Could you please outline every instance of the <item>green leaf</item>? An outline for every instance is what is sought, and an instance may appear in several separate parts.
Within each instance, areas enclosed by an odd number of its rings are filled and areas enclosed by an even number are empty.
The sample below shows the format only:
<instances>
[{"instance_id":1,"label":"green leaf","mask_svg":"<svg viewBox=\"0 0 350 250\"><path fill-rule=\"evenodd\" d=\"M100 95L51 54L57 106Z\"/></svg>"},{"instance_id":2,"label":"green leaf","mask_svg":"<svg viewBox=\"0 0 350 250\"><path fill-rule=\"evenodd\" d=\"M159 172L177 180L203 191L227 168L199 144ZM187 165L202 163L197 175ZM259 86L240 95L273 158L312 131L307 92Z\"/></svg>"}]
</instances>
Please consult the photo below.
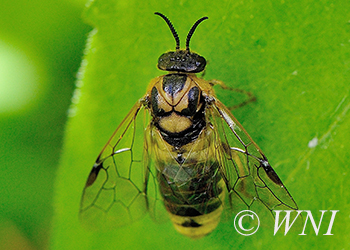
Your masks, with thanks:
<instances>
[{"instance_id":1,"label":"green leaf","mask_svg":"<svg viewBox=\"0 0 350 250\"><path fill-rule=\"evenodd\" d=\"M80 17L83 6L71 1L41 0L36 1L19 0L15 1L0 1L0 137L0 163L1 169L0 188L1 192L0 219L0 249L43 249L47 246L52 217L52 205L55 179L62 147L63 134L67 117L66 113L69 106L72 92L74 88L75 74L79 67L87 32L91 30L89 26L83 23Z\"/></svg>"},{"instance_id":2,"label":"green leaf","mask_svg":"<svg viewBox=\"0 0 350 250\"><path fill-rule=\"evenodd\" d=\"M52 236L52 249L130 249L134 248L153 249L237 249L241 248L254 249L301 249L322 245L325 249L349 247L350 242L347 236L350 231L348 165L345 160L350 157L348 142L350 99L349 95L350 29L348 13L350 2L330 3L326 1L265 1L168 1L159 3L155 1L106 1L96 0L90 4L85 14L87 21L95 27L89 39L71 111L72 116L67 125L66 136L60 171L57 178L54 228ZM158 226L148 216L132 225L105 232L89 232L82 228L78 219L80 197L88 174L100 150L131 107L145 92L150 79L165 73L157 70L156 63L159 56L166 51L175 47L175 43L165 23L152 13L158 11L169 17L178 31L183 47L185 37L192 24L201 16L209 16L208 20L199 26L191 41L191 48L205 57L209 62L204 79L222 79L227 85L251 91L258 100L234 111L235 115L262 149L301 209L312 210L316 219L320 218L319 210L340 210L335 219L332 236L323 236L327 229L330 215L325 216L319 236L315 236L309 221L306 236L299 236L301 229L284 236L282 232L273 237L273 228L260 228L255 235L248 237L241 236L235 231L232 221L220 224L212 234L202 239L195 241L176 233L170 222ZM228 105L236 102L236 93L228 93L218 90L218 98Z\"/></svg>"}]
</instances>

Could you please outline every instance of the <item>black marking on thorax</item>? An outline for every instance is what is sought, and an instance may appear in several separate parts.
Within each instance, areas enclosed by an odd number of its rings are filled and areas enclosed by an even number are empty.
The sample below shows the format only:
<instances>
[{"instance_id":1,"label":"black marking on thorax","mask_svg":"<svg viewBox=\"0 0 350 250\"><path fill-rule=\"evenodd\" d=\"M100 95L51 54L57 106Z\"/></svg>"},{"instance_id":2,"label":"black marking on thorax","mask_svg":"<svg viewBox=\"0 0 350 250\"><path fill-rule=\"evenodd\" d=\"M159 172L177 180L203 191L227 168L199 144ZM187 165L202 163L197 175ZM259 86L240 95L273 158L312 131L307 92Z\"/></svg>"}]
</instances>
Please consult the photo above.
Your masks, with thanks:
<instances>
[{"instance_id":1,"label":"black marking on thorax","mask_svg":"<svg viewBox=\"0 0 350 250\"><path fill-rule=\"evenodd\" d=\"M195 86L190 89L187 96L188 100L188 104L187 108L186 108L181 111L181 115L188 116L193 116L195 113L197 109L198 99L199 95L199 91L198 87Z\"/></svg>"},{"instance_id":2,"label":"black marking on thorax","mask_svg":"<svg viewBox=\"0 0 350 250\"><path fill-rule=\"evenodd\" d=\"M173 97L179 92L183 89L187 79L187 75L185 74L179 74L175 73L177 74L169 74L164 76L163 81L163 89L165 92Z\"/></svg>"},{"instance_id":3,"label":"black marking on thorax","mask_svg":"<svg viewBox=\"0 0 350 250\"><path fill-rule=\"evenodd\" d=\"M192 121L192 125L187 129L183 131L177 133L173 133L166 130L160 127L158 123L154 123L154 124L160 132L164 140L169 144L174 147L179 148L187 144L196 140L201 132L205 127L206 125L205 114L204 109L205 111L205 105L203 105L201 109L195 114Z\"/></svg>"},{"instance_id":4,"label":"black marking on thorax","mask_svg":"<svg viewBox=\"0 0 350 250\"><path fill-rule=\"evenodd\" d=\"M159 93L157 88L153 87L151 91L151 104L153 112L156 117L162 117L171 115L172 112L174 112L181 116L185 116L190 117L194 116L197 110L198 100L200 97L200 91L198 87L194 86L185 94L188 102L187 107L180 111L174 110L175 105L171 111L166 112L158 106L159 98L160 93ZM169 95L173 98L183 89L187 80L187 74L181 74L175 73L177 74L169 74L165 76L164 75L162 87L164 92Z\"/></svg>"},{"instance_id":5,"label":"black marking on thorax","mask_svg":"<svg viewBox=\"0 0 350 250\"><path fill-rule=\"evenodd\" d=\"M158 98L159 94L157 88L155 87L153 87L151 93L151 105L153 112L156 117L161 117L166 115L166 113L163 108L159 108L158 103Z\"/></svg>"}]
</instances>

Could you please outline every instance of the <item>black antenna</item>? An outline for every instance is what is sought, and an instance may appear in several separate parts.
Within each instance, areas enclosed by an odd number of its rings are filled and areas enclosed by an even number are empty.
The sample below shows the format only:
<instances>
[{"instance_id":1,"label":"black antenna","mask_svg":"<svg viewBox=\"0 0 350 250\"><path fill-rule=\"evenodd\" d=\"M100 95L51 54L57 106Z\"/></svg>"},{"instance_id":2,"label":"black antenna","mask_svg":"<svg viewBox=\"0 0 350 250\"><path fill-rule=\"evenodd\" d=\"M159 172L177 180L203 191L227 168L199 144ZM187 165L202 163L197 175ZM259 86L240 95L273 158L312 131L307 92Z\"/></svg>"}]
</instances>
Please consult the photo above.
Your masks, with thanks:
<instances>
[{"instance_id":1,"label":"black antenna","mask_svg":"<svg viewBox=\"0 0 350 250\"><path fill-rule=\"evenodd\" d=\"M180 48L180 41L177 33L174 27L169 19L164 15L158 12L153 13L161 17L165 20L169 27L175 39L176 43L176 50L179 50Z\"/></svg>"},{"instance_id":2,"label":"black antenna","mask_svg":"<svg viewBox=\"0 0 350 250\"><path fill-rule=\"evenodd\" d=\"M196 22L192 27L187 36L186 41L186 50L189 51L189 43L192 36L195 30L200 23L205 20L209 18L207 17L203 17L198 20Z\"/></svg>"}]
</instances>

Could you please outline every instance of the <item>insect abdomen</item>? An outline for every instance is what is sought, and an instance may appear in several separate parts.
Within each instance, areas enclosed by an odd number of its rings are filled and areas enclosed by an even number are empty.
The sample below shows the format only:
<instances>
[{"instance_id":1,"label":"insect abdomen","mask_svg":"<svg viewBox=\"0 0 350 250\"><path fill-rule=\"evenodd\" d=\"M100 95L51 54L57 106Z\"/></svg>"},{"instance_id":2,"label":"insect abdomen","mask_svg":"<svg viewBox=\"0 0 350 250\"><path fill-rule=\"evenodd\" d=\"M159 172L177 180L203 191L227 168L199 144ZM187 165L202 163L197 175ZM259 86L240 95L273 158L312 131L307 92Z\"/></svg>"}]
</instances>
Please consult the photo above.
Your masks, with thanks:
<instances>
[{"instance_id":1,"label":"insect abdomen","mask_svg":"<svg viewBox=\"0 0 350 250\"><path fill-rule=\"evenodd\" d=\"M158 175L161 192L164 200L164 204L177 231L191 238L200 238L212 232L219 223L221 214L223 209L222 202L224 198L224 183L218 171L218 164L214 162L205 167L204 163L197 164L193 164L189 167L176 165L174 166L168 165L164 167L164 171Z\"/></svg>"}]
</instances>

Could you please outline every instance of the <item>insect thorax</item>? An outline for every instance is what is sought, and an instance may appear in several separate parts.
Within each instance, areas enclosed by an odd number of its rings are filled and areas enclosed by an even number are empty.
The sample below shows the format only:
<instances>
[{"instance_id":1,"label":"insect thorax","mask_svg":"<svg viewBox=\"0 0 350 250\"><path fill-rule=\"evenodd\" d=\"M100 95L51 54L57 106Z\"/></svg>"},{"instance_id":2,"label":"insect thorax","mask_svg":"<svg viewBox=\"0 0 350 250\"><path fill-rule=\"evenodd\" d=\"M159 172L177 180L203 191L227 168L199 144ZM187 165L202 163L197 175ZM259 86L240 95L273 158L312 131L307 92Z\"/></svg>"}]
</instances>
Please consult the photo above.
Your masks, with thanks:
<instances>
[{"instance_id":1,"label":"insect thorax","mask_svg":"<svg viewBox=\"0 0 350 250\"><path fill-rule=\"evenodd\" d=\"M196 84L188 74L178 73L171 73L160 78L161 80L154 85L151 91L150 105L153 118L153 124L160 132L164 140L172 146L178 148L191 142L197 139L199 135L206 125L205 112L205 103L200 90Z\"/></svg>"}]
</instances>

